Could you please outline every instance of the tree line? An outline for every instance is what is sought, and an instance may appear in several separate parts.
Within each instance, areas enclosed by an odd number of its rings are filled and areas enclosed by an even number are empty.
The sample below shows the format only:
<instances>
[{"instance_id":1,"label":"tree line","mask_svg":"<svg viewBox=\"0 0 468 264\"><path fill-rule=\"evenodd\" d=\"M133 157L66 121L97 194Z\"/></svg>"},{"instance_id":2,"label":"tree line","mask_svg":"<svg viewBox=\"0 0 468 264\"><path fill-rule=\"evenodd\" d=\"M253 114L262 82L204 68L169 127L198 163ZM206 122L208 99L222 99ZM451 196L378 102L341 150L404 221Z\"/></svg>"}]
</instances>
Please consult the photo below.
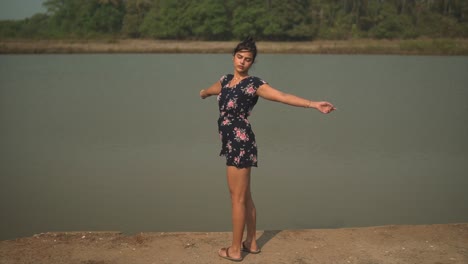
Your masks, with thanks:
<instances>
[{"instance_id":1,"label":"tree line","mask_svg":"<svg viewBox=\"0 0 468 264\"><path fill-rule=\"evenodd\" d=\"M98 38L104 36L135 38L171 39L190 40L227 40L238 39L251 35L260 40L284 41L295 40L368 38L389 39L397 38L408 39L421 37L438 38L468 38L468 1L464 0L292 0L288 1L280 0L48 0L43 3L47 11L22 20L0 20L0 38Z\"/></svg>"}]
</instances>

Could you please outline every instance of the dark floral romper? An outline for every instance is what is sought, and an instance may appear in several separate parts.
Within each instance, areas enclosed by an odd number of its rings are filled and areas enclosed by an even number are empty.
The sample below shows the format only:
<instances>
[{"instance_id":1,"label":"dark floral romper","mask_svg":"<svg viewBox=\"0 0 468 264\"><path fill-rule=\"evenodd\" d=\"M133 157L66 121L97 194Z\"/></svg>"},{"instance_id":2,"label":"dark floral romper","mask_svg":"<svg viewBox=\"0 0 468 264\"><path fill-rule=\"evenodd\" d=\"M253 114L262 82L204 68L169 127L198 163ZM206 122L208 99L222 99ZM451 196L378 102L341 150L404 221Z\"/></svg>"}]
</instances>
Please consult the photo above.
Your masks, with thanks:
<instances>
[{"instance_id":1,"label":"dark floral romper","mask_svg":"<svg viewBox=\"0 0 468 264\"><path fill-rule=\"evenodd\" d=\"M229 74L221 77L220 81L222 88L220 93L217 98L219 106L220 115L218 121L219 134L222 142L222 148L219 156L225 156L227 161L226 165L231 166L235 166L239 168L245 168L253 166L257 168L257 147L254 134L247 119L258 100L257 89L266 82L257 77L250 76L243 79L236 85L229 87L230 82L234 76Z\"/></svg>"}]
</instances>

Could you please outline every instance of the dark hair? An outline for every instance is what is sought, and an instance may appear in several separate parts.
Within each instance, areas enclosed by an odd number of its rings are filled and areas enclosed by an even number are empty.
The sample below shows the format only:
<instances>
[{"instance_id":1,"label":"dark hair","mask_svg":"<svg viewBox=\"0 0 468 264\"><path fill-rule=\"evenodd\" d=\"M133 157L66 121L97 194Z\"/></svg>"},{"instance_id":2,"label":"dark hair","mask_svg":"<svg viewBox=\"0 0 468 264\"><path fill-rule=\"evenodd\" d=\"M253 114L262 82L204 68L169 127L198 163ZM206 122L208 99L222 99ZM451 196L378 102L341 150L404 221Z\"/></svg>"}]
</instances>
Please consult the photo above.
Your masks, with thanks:
<instances>
[{"instance_id":1,"label":"dark hair","mask_svg":"<svg viewBox=\"0 0 468 264\"><path fill-rule=\"evenodd\" d=\"M257 48L254 39L250 36L246 38L241 42L237 45L233 51L233 55L240 51L247 51L252 53L253 56L253 60L254 62L257 54Z\"/></svg>"}]
</instances>

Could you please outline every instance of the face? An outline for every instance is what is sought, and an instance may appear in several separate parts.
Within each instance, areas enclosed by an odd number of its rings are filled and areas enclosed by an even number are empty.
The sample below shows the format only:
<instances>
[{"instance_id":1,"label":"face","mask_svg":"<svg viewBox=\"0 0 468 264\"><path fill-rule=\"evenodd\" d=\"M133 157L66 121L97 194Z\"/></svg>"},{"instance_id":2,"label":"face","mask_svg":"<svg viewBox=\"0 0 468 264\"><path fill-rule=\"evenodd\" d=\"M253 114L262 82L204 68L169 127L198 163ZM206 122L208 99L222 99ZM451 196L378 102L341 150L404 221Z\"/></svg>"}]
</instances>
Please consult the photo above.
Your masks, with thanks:
<instances>
[{"instance_id":1,"label":"face","mask_svg":"<svg viewBox=\"0 0 468 264\"><path fill-rule=\"evenodd\" d=\"M248 51L240 51L236 53L235 53L233 58L233 62L235 70L240 73L248 73L249 70L254 60L252 52Z\"/></svg>"}]
</instances>

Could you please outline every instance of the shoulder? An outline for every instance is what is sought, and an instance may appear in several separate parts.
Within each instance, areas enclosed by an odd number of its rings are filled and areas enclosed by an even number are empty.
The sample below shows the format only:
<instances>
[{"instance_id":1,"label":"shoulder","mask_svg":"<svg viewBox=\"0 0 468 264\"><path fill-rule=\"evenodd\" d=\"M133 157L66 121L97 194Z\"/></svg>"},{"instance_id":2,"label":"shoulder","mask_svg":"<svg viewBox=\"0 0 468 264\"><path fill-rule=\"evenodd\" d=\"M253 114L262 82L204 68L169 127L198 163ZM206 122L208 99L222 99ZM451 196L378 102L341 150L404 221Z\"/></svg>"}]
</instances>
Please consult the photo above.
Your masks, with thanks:
<instances>
[{"instance_id":1,"label":"shoulder","mask_svg":"<svg viewBox=\"0 0 468 264\"><path fill-rule=\"evenodd\" d=\"M233 75L231 74L226 74L222 76L221 76L219 80L221 82L229 80L233 78Z\"/></svg>"},{"instance_id":2,"label":"shoulder","mask_svg":"<svg viewBox=\"0 0 468 264\"><path fill-rule=\"evenodd\" d=\"M221 76L219 80L220 84L222 85L220 86L225 86L233 77L233 75L231 74L228 74Z\"/></svg>"},{"instance_id":3,"label":"shoulder","mask_svg":"<svg viewBox=\"0 0 468 264\"><path fill-rule=\"evenodd\" d=\"M254 84L254 86L259 87L264 84L267 84L267 82L261 78L256 76L251 76L250 78L250 82Z\"/></svg>"}]
</instances>

